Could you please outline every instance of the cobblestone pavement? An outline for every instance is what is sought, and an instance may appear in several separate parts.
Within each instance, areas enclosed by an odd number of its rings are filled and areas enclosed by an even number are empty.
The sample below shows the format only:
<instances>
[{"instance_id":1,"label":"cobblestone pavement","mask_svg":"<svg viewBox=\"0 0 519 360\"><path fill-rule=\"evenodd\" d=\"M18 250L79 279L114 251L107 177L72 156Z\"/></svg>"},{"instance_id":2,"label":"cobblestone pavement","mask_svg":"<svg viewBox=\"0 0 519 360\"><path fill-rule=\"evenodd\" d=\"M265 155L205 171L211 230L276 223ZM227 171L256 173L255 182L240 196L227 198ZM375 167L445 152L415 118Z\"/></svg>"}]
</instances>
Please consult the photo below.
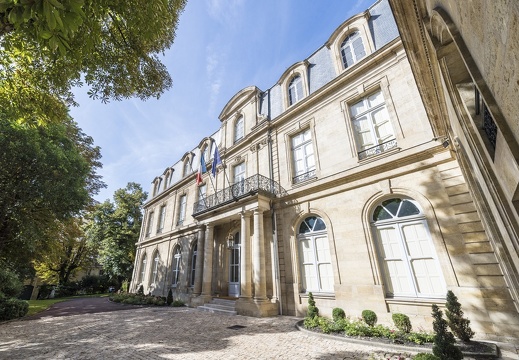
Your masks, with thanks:
<instances>
[{"instance_id":1,"label":"cobblestone pavement","mask_svg":"<svg viewBox=\"0 0 519 360\"><path fill-rule=\"evenodd\" d=\"M296 318L282 316L271 318L254 318L239 316L227 316L203 312L188 308L144 307L128 307L124 310L53 317L48 316L0 324L0 359L269 359L397 359L400 354L397 350L386 350L365 345L349 343L334 339L323 338L304 332L299 331L295 328Z\"/></svg>"}]
</instances>

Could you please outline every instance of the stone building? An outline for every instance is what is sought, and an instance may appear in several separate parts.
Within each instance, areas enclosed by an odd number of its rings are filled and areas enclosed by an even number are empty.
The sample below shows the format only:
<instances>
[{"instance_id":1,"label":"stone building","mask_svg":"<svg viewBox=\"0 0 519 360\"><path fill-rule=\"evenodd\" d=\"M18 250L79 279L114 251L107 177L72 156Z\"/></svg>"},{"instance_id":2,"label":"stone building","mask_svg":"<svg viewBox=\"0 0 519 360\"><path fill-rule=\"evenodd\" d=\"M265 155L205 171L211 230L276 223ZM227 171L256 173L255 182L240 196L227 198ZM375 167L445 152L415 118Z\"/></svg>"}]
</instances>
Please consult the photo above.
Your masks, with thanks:
<instances>
[{"instance_id":1,"label":"stone building","mask_svg":"<svg viewBox=\"0 0 519 360\"><path fill-rule=\"evenodd\" d=\"M342 307L348 315L357 316L365 309L376 311L380 322L390 323L392 312L409 314L415 327L431 328L431 304L444 302L446 291L450 289L469 307L467 313L479 337L502 338L512 337L519 332L518 320L513 291L507 287L509 275L481 212L479 195L472 190L474 178L467 175L467 162L459 157L454 137L438 130L427 98L421 93L421 82L416 80L388 0L379 0L368 9L342 23L323 45L306 59L289 67L269 90L261 90L253 86L240 90L221 111L219 131L207 137L154 180L150 199L145 205L145 218L138 246L131 290L135 291L142 285L145 292L165 296L171 288L174 296L193 306L203 306L217 297L235 300L235 310L240 314L253 316L288 315L305 316L309 291L313 294L321 313L329 316L335 307ZM499 306L483 301L483 293L499 300ZM509 310L502 319L493 310L498 306Z\"/></svg>"}]
</instances>

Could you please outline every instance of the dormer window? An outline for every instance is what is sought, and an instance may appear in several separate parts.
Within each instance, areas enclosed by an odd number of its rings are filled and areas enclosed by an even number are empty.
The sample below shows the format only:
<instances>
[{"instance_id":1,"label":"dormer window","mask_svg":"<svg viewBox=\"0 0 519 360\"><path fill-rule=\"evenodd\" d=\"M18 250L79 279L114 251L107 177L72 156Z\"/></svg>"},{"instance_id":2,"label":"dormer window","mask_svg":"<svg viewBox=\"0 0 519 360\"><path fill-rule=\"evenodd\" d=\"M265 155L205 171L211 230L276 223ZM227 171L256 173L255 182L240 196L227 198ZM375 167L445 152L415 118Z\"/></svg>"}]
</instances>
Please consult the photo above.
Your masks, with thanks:
<instances>
[{"instance_id":1,"label":"dormer window","mask_svg":"<svg viewBox=\"0 0 519 360\"><path fill-rule=\"evenodd\" d=\"M183 176L185 177L191 173L190 158L186 158L186 159L184 163L183 172Z\"/></svg>"},{"instance_id":2,"label":"dormer window","mask_svg":"<svg viewBox=\"0 0 519 360\"><path fill-rule=\"evenodd\" d=\"M341 53L342 61L344 69L348 68L361 59L366 56L366 52L364 47L360 33L356 31L347 36L344 40L341 45Z\"/></svg>"},{"instance_id":3,"label":"dormer window","mask_svg":"<svg viewBox=\"0 0 519 360\"><path fill-rule=\"evenodd\" d=\"M234 143L238 142L240 140L244 137L244 117L242 116L240 116L236 121L234 125Z\"/></svg>"},{"instance_id":4,"label":"dormer window","mask_svg":"<svg viewBox=\"0 0 519 360\"><path fill-rule=\"evenodd\" d=\"M289 105L293 105L299 101L303 98L303 85L301 76L297 75L291 81L288 87L289 103Z\"/></svg>"}]
</instances>

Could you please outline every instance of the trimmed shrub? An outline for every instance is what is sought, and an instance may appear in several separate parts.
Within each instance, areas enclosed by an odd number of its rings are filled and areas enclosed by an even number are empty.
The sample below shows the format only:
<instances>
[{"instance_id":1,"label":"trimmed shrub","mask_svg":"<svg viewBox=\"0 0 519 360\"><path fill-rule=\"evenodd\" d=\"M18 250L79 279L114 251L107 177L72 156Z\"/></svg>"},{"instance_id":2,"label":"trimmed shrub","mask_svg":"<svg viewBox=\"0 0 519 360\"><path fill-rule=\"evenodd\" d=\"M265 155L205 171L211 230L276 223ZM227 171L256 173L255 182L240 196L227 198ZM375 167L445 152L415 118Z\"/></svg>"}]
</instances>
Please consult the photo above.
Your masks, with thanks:
<instances>
[{"instance_id":1,"label":"trimmed shrub","mask_svg":"<svg viewBox=\"0 0 519 360\"><path fill-rule=\"evenodd\" d=\"M9 299L0 299L0 321L10 320L22 317L26 315L29 309L29 305L27 301L11 298Z\"/></svg>"},{"instance_id":2,"label":"trimmed shrub","mask_svg":"<svg viewBox=\"0 0 519 360\"><path fill-rule=\"evenodd\" d=\"M307 317L309 317L311 318L319 316L319 309L316 307L312 292L310 292L309 295L308 300L308 304Z\"/></svg>"},{"instance_id":3,"label":"trimmed shrub","mask_svg":"<svg viewBox=\"0 0 519 360\"><path fill-rule=\"evenodd\" d=\"M173 302L172 290L170 289L169 289L166 301L167 305L170 306Z\"/></svg>"},{"instance_id":4,"label":"trimmed shrub","mask_svg":"<svg viewBox=\"0 0 519 360\"><path fill-rule=\"evenodd\" d=\"M435 336L433 348L433 354L441 359L457 360L461 360L463 357L461 350L455 346L455 340L454 336L448 329L447 321L443 318L443 314L436 304L432 304L432 315L434 319L433 324L433 328L435 332Z\"/></svg>"},{"instance_id":5,"label":"trimmed shrub","mask_svg":"<svg viewBox=\"0 0 519 360\"><path fill-rule=\"evenodd\" d=\"M334 322L336 322L341 319L345 319L345 313L343 309L341 308L334 308L332 311L332 318Z\"/></svg>"},{"instance_id":6,"label":"trimmed shrub","mask_svg":"<svg viewBox=\"0 0 519 360\"><path fill-rule=\"evenodd\" d=\"M21 292L23 288L23 284L19 279L16 273L4 267L4 265L0 263L0 298L13 298L18 296Z\"/></svg>"},{"instance_id":7,"label":"trimmed shrub","mask_svg":"<svg viewBox=\"0 0 519 360\"><path fill-rule=\"evenodd\" d=\"M464 313L461 309L461 305L453 292L449 290L447 293L446 301L447 299L446 306L447 310L445 312L447 318L447 322L454 335L460 339L465 342L469 342L474 335L475 334L470 327L470 320L463 317Z\"/></svg>"},{"instance_id":8,"label":"trimmed shrub","mask_svg":"<svg viewBox=\"0 0 519 360\"><path fill-rule=\"evenodd\" d=\"M363 310L362 313L362 318L366 324L367 324L372 327L376 324L377 320L377 316L375 312L371 310Z\"/></svg>"},{"instance_id":9,"label":"trimmed shrub","mask_svg":"<svg viewBox=\"0 0 519 360\"><path fill-rule=\"evenodd\" d=\"M181 307L185 306L185 303L181 300L177 299L173 301L172 306L175 307Z\"/></svg>"},{"instance_id":10,"label":"trimmed shrub","mask_svg":"<svg viewBox=\"0 0 519 360\"><path fill-rule=\"evenodd\" d=\"M392 314L392 319L394 323L398 330L404 333L410 333L412 329L412 326L409 318L407 315L399 313L396 313Z\"/></svg>"},{"instance_id":11,"label":"trimmed shrub","mask_svg":"<svg viewBox=\"0 0 519 360\"><path fill-rule=\"evenodd\" d=\"M439 360L441 359L432 354L428 353L419 353L412 357L413 360Z\"/></svg>"}]
</instances>

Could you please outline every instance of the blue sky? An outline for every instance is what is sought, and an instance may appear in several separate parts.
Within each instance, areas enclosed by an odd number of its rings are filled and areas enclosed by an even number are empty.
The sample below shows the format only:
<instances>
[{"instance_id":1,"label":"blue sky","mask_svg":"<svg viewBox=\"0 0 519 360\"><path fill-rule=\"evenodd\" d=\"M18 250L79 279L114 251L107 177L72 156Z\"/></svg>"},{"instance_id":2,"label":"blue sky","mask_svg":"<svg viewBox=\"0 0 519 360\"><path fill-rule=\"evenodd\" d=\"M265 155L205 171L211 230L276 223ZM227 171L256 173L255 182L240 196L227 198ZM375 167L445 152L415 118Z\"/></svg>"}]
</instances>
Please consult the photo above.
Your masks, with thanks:
<instances>
[{"instance_id":1,"label":"blue sky","mask_svg":"<svg viewBox=\"0 0 519 360\"><path fill-rule=\"evenodd\" d=\"M93 137L96 145L101 146L103 167L99 172L108 186L95 198L100 201L111 198L115 190L124 187L131 181L139 183L149 192L152 180L181 158L183 154L196 146L202 138L215 132L220 124L218 116L228 100L244 87L255 85L264 91L274 85L285 70L293 64L306 58L323 45L335 29L348 18L366 9L377 0L190 0L181 16L174 45L165 54L163 61L166 65L173 79L173 87L161 96L160 100L151 99L145 102L135 99L105 104L89 99L84 88L75 91L79 107L71 109L71 114L85 133Z\"/></svg>"}]
</instances>

